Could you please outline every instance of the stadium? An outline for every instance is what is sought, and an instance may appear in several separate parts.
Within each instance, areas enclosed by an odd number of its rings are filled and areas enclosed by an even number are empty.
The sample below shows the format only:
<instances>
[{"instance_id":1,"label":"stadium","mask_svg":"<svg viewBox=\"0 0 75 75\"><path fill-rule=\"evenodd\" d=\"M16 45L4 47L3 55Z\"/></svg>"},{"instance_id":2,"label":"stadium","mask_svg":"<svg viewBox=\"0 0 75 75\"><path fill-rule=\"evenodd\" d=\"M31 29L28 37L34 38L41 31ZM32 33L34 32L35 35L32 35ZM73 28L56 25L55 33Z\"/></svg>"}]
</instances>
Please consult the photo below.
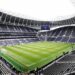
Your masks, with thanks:
<instances>
[{"instance_id":1,"label":"stadium","mask_svg":"<svg viewBox=\"0 0 75 75\"><path fill-rule=\"evenodd\" d=\"M73 8L73 4L75 7L75 0L36 0L4 0L0 1L0 75L75 75L75 8ZM28 14L31 17L27 17ZM20 15L23 14L25 15ZM67 16L68 15L70 16Z\"/></svg>"},{"instance_id":2,"label":"stadium","mask_svg":"<svg viewBox=\"0 0 75 75\"><path fill-rule=\"evenodd\" d=\"M75 43L75 17L74 17L67 19L59 21L40 21L28 19L25 19L11 15L8 14L3 12L0 12L0 75L74 75L75 73Z\"/></svg>"}]
</instances>

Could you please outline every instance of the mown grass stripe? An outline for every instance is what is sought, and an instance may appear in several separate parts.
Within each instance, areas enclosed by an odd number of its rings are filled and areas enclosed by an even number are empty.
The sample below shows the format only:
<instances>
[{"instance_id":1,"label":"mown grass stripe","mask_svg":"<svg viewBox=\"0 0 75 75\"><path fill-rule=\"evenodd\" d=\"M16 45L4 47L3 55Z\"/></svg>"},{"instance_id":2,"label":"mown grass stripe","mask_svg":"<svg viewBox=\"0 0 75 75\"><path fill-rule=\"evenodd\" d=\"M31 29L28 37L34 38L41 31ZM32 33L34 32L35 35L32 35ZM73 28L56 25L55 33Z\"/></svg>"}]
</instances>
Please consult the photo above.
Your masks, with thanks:
<instances>
[{"instance_id":1,"label":"mown grass stripe","mask_svg":"<svg viewBox=\"0 0 75 75\"><path fill-rule=\"evenodd\" d=\"M7 52L11 54L9 54L3 53L5 54L4 58L10 62L12 62L10 63L14 65L13 66L17 68L16 63L18 65L18 69L19 71L21 66L21 69L23 65L23 69L20 70L23 71L24 71L25 68L25 71L29 71L33 70L38 67L40 68L41 67L45 65L56 58L56 55L58 57L64 53L62 52L65 52L70 51L71 47L70 48L71 44L65 43L64 43L56 42L58 43L54 42L37 42L35 43L31 43L18 45L12 46L3 47L4 50L5 48ZM9 57L10 55L10 59Z\"/></svg>"}]
</instances>

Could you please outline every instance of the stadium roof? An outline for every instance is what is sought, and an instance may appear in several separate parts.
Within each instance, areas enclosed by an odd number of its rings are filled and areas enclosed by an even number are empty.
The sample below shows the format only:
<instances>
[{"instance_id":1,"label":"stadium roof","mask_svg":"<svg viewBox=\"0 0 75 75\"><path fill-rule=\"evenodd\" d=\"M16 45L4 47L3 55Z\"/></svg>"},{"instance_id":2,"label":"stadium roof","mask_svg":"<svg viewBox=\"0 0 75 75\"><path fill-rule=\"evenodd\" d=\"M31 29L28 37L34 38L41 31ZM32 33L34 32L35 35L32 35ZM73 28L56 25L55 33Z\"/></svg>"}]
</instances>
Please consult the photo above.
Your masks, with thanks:
<instances>
[{"instance_id":1,"label":"stadium roof","mask_svg":"<svg viewBox=\"0 0 75 75\"><path fill-rule=\"evenodd\" d=\"M17 16L29 19L38 20L48 21L55 20L60 20L67 19L71 17L75 16L75 9L73 5L72 4L73 0L72 1L71 3L71 0L1 0L0 3L0 10L10 14L11 15Z\"/></svg>"}]
</instances>

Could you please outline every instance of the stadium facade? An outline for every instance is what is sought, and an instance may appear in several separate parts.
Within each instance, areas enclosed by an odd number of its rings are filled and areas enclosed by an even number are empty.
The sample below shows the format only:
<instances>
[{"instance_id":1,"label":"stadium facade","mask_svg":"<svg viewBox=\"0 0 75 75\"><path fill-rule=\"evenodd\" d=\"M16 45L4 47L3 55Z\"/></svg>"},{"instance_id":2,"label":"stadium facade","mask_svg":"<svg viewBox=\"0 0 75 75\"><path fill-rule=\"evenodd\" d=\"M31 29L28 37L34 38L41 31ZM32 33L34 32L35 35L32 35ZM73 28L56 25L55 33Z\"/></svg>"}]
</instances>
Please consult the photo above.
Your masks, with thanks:
<instances>
[{"instance_id":1,"label":"stadium facade","mask_svg":"<svg viewBox=\"0 0 75 75\"><path fill-rule=\"evenodd\" d=\"M0 13L0 75L73 75L75 72L75 53L74 49L75 45L74 46L75 40L75 17L70 18L65 20L57 21L39 21L27 19L22 19L24 18L17 17L1 12ZM49 50L48 52L49 48L51 51L53 48L54 52L50 51ZM34 57L33 55L31 56L30 54L34 54ZM42 27L43 29L43 30L41 29ZM50 54L53 53L52 55ZM34 48L34 52L33 50ZM47 52L46 50L47 48ZM36 56L36 60L35 58ZM41 51L42 50L44 51Z\"/></svg>"}]
</instances>

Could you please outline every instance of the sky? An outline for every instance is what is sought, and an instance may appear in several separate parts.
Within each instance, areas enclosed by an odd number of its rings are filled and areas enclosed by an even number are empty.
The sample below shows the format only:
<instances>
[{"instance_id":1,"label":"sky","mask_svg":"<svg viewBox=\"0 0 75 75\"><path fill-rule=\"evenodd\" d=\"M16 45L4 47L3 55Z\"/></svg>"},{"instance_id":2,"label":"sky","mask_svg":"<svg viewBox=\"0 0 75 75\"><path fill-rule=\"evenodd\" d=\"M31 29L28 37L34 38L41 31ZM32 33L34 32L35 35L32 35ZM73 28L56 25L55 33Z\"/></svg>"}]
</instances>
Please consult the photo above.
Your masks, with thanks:
<instances>
[{"instance_id":1,"label":"sky","mask_svg":"<svg viewBox=\"0 0 75 75\"><path fill-rule=\"evenodd\" d=\"M37 20L46 21L50 21L61 20L69 18L75 16L75 7L73 3L74 3L74 0L0 0L0 11L2 11L6 13L9 13L11 15L18 16L23 18Z\"/></svg>"}]
</instances>

